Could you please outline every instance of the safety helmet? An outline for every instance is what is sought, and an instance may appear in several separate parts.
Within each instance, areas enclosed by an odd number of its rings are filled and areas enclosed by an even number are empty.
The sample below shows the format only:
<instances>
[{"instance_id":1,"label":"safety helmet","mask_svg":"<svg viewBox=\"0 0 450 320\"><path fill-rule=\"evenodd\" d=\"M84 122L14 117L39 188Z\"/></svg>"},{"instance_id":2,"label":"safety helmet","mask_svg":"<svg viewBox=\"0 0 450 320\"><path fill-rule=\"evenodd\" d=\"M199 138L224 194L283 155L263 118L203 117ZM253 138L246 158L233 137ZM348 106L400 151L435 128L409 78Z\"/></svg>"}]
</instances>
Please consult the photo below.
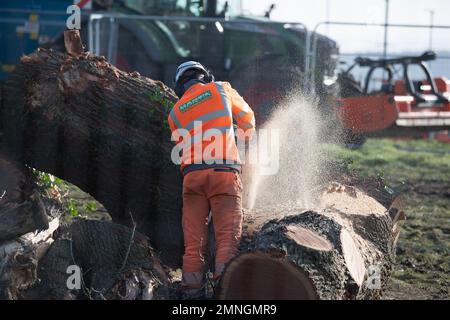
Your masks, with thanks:
<instances>
[{"instance_id":1,"label":"safety helmet","mask_svg":"<svg viewBox=\"0 0 450 320\"><path fill-rule=\"evenodd\" d=\"M190 70L195 69L200 71L206 75L210 74L209 73L203 65L198 62L194 61L187 61L178 66L175 76L174 82L177 83L186 71Z\"/></svg>"}]
</instances>

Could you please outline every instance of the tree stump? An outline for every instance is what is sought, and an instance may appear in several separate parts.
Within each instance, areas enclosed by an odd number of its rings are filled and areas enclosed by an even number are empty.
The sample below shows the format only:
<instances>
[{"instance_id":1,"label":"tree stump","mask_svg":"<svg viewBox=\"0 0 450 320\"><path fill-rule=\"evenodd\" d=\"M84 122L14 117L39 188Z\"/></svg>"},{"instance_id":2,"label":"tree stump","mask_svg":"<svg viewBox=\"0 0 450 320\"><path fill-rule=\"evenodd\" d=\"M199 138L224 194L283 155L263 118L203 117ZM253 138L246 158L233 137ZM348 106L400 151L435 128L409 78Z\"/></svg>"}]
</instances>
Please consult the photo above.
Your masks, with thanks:
<instances>
[{"instance_id":1,"label":"tree stump","mask_svg":"<svg viewBox=\"0 0 450 320\"><path fill-rule=\"evenodd\" d=\"M397 237L396 223L390 215L394 208L387 208L355 187L346 186L335 183L321 196L319 208L315 211L298 212L295 208L287 206L276 208L271 211L255 210L247 214L247 235L242 246L242 252L230 264L226 270L220 286L219 297L223 299L360 299L379 298L391 272L395 255L395 245ZM395 208L399 213L402 208ZM273 219L274 215L282 218Z\"/></svg>"}]
</instances>

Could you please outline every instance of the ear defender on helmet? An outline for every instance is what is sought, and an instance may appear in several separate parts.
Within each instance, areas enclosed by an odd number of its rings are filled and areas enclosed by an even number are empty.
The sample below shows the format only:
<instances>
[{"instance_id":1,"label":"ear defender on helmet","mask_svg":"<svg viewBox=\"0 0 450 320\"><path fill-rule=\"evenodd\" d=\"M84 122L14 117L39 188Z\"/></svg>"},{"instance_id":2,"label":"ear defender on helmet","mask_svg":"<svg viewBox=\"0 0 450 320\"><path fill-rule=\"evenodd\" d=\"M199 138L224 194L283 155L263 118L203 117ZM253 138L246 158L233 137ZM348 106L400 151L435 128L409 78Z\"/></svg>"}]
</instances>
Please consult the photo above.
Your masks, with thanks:
<instances>
[{"instance_id":1,"label":"ear defender on helmet","mask_svg":"<svg viewBox=\"0 0 450 320\"><path fill-rule=\"evenodd\" d=\"M183 95L185 91L185 87L184 84L180 84L178 81L175 85L174 91L176 95L177 95L180 100Z\"/></svg>"},{"instance_id":2,"label":"ear defender on helmet","mask_svg":"<svg viewBox=\"0 0 450 320\"><path fill-rule=\"evenodd\" d=\"M206 70L205 76L204 77L204 81L207 83L213 82L215 81L215 77L214 76L210 70Z\"/></svg>"}]
</instances>

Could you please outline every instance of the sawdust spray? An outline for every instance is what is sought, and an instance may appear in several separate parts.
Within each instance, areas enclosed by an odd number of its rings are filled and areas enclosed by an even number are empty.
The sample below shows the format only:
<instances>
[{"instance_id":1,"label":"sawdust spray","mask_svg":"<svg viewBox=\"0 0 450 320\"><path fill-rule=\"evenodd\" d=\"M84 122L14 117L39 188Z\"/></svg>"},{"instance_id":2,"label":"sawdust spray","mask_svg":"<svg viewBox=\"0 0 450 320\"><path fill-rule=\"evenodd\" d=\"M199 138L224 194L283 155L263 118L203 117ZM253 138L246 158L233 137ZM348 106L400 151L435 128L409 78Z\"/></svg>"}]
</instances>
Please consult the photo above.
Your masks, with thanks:
<instances>
[{"instance_id":1,"label":"sawdust spray","mask_svg":"<svg viewBox=\"0 0 450 320\"><path fill-rule=\"evenodd\" d=\"M299 92L292 95L281 104L263 127L270 135L271 130L278 130L279 138L278 158L279 162L276 174L270 175L263 175L259 169L260 164L265 159L258 158L258 164L254 166L251 181L248 182L249 192L247 205L248 209L269 207L281 204L290 204L306 209L312 208L314 204L315 194L322 182L323 164L323 155L320 146L323 121L320 116L315 98L307 97ZM276 155L270 154L272 160Z\"/></svg>"}]
</instances>

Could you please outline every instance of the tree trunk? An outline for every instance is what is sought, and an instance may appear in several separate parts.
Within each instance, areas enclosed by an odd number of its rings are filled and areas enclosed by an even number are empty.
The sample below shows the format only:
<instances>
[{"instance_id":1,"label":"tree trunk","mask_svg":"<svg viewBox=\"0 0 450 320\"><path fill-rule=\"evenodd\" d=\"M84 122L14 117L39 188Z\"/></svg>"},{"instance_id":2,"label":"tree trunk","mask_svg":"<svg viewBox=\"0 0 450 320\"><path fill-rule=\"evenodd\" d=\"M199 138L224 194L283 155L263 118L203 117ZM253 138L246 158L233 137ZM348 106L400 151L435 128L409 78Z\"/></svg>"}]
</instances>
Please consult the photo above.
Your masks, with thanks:
<instances>
[{"instance_id":1,"label":"tree trunk","mask_svg":"<svg viewBox=\"0 0 450 320\"><path fill-rule=\"evenodd\" d=\"M225 299L366 299L379 297L390 275L395 255L395 244L397 235L396 224L390 213L401 212L401 208L393 207L388 209L358 189L333 183L320 199L320 205L316 211L307 211L299 213L295 208L281 207L269 211L255 210L246 215L247 228L242 247L242 253L230 263L221 282L219 297ZM396 200L393 205L399 205Z\"/></svg>"},{"instance_id":2,"label":"tree trunk","mask_svg":"<svg viewBox=\"0 0 450 320\"><path fill-rule=\"evenodd\" d=\"M135 219L138 230L149 236L152 244L162 255L164 263L179 267L183 250L181 223L181 174L170 158L172 145L167 120L167 115L176 98L170 89L161 83L141 76L137 73L128 74L107 63L104 58L85 53L64 54L48 50L40 49L31 55L22 57L21 62L5 83L0 113L3 131L9 149L19 161L41 171L47 172L74 184L90 194L105 206L115 222L131 225L130 212Z\"/></svg>"}]
</instances>

